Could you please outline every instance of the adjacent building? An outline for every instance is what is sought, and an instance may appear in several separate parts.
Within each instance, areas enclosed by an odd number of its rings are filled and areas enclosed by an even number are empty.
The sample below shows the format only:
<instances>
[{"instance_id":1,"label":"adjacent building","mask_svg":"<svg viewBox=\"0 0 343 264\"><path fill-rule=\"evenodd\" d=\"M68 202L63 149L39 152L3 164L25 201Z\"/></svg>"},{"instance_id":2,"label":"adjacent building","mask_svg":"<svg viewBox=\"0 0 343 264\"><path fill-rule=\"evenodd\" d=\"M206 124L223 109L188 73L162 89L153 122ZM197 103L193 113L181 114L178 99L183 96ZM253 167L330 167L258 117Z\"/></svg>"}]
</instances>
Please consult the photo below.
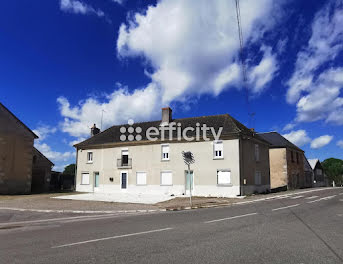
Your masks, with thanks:
<instances>
[{"instance_id":1,"label":"adjacent building","mask_svg":"<svg viewBox=\"0 0 343 264\"><path fill-rule=\"evenodd\" d=\"M289 141L277 132L271 132L267 133L259 133L258 135L265 140L270 143L269 155L270 161L270 175L271 189L281 189L279 190L288 189L301 188L305 187L304 159L306 159L304 155L304 151Z\"/></svg>"},{"instance_id":2,"label":"adjacent building","mask_svg":"<svg viewBox=\"0 0 343 264\"><path fill-rule=\"evenodd\" d=\"M255 193L268 192L270 188L269 159L269 143L253 131L249 129L228 114L178 119L172 119L172 110L168 108L162 108L162 120L111 127L101 133L94 125L92 129L92 137L76 145L77 153L77 165L76 190L82 192L101 192L106 193L117 192L150 193L169 195L181 195L189 193L190 188L192 188L192 194L200 196L215 196L232 197ZM182 153L184 151L192 151L196 162L191 165L191 175L187 178L187 167L184 163ZM154 132L153 140L147 136L149 132ZM211 128L203 133L203 126ZM185 132L185 137L181 135L180 131ZM188 139L194 137L192 141Z\"/></svg>"},{"instance_id":3,"label":"adjacent building","mask_svg":"<svg viewBox=\"0 0 343 264\"><path fill-rule=\"evenodd\" d=\"M46 192L50 190L51 175L51 171L54 164L39 151L34 147L33 150L32 174L31 191L32 192Z\"/></svg>"},{"instance_id":4,"label":"adjacent building","mask_svg":"<svg viewBox=\"0 0 343 264\"><path fill-rule=\"evenodd\" d=\"M320 159L309 159L309 163L313 171L313 186L316 187L321 187L328 186L328 182L327 177L326 177L322 166L319 160Z\"/></svg>"},{"instance_id":5,"label":"adjacent building","mask_svg":"<svg viewBox=\"0 0 343 264\"><path fill-rule=\"evenodd\" d=\"M0 102L0 194L25 194L30 193L32 188L40 190L47 190L49 183L49 173L53 164L42 155L39 151L34 148L34 140L39 137L34 133L10 111L2 104Z\"/></svg>"}]
</instances>

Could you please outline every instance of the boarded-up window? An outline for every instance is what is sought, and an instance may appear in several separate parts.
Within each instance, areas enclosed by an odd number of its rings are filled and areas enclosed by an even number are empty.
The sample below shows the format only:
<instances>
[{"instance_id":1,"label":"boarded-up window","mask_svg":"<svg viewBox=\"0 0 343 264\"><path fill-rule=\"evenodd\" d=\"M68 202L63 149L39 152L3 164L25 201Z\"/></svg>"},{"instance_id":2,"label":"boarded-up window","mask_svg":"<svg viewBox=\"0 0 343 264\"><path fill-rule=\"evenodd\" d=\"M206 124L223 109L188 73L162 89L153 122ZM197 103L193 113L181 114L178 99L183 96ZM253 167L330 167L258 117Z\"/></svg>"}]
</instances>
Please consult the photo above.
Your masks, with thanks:
<instances>
[{"instance_id":1,"label":"boarded-up window","mask_svg":"<svg viewBox=\"0 0 343 264\"><path fill-rule=\"evenodd\" d=\"M231 171L229 170L218 170L217 173L217 181L218 185L227 185L231 184Z\"/></svg>"},{"instance_id":2,"label":"boarded-up window","mask_svg":"<svg viewBox=\"0 0 343 264\"><path fill-rule=\"evenodd\" d=\"M89 185L90 184L90 180L89 173L82 173L81 176L81 184L85 185Z\"/></svg>"},{"instance_id":3,"label":"boarded-up window","mask_svg":"<svg viewBox=\"0 0 343 264\"><path fill-rule=\"evenodd\" d=\"M161 172L161 185L172 185L172 172Z\"/></svg>"},{"instance_id":4,"label":"boarded-up window","mask_svg":"<svg viewBox=\"0 0 343 264\"><path fill-rule=\"evenodd\" d=\"M139 185L146 185L147 180L146 179L146 172L137 172L136 175L136 184Z\"/></svg>"}]
</instances>

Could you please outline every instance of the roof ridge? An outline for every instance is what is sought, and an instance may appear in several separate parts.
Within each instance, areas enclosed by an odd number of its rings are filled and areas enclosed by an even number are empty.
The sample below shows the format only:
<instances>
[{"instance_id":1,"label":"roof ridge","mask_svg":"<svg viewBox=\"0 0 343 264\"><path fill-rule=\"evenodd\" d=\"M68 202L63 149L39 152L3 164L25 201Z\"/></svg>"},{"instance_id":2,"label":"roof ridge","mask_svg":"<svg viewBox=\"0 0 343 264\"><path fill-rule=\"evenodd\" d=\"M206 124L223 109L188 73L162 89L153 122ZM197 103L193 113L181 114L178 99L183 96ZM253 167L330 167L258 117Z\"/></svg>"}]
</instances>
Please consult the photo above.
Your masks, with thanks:
<instances>
[{"instance_id":1,"label":"roof ridge","mask_svg":"<svg viewBox=\"0 0 343 264\"><path fill-rule=\"evenodd\" d=\"M35 136L33 137L38 139L39 137L27 126L13 113L5 106L0 102L0 106L1 106L15 119L25 128L32 134Z\"/></svg>"}]
</instances>

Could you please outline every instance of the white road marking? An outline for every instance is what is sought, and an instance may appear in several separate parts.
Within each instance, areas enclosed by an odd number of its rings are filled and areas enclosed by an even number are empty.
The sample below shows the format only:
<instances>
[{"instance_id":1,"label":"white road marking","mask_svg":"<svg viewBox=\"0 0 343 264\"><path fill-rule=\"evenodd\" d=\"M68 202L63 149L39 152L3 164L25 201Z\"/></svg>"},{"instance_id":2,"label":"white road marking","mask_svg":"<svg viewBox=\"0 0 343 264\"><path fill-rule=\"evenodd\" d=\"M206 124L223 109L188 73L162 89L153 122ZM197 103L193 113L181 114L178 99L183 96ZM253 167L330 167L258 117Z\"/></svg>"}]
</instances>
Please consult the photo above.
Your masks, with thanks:
<instances>
[{"instance_id":1,"label":"white road marking","mask_svg":"<svg viewBox=\"0 0 343 264\"><path fill-rule=\"evenodd\" d=\"M333 196L329 196L325 197L315 200L307 202L308 203L312 203L324 200L328 200L333 198L337 195L331 195Z\"/></svg>"},{"instance_id":2,"label":"white road marking","mask_svg":"<svg viewBox=\"0 0 343 264\"><path fill-rule=\"evenodd\" d=\"M104 215L98 215L84 216L70 217L58 218L54 218L38 220L23 221L15 222L0 223L0 227L1 226L15 225L22 224L40 223L47 222L65 221L67 220L76 220L91 219L99 219L99 217L103 218L107 217L111 216L109 217L118 216L116 215L110 215L106 214Z\"/></svg>"},{"instance_id":3,"label":"white road marking","mask_svg":"<svg viewBox=\"0 0 343 264\"><path fill-rule=\"evenodd\" d=\"M299 204L294 204L296 205L292 205L284 207L283 207L272 209L272 211L282 210L285 209L295 207L301 205Z\"/></svg>"},{"instance_id":4,"label":"white road marking","mask_svg":"<svg viewBox=\"0 0 343 264\"><path fill-rule=\"evenodd\" d=\"M26 209L22 208L4 207L0 207L0 210L9 210L25 212L27 211L32 212L54 213L68 213L87 214L106 214L125 213L145 212L148 212L167 211L164 209L159 209L143 210L137 209L139 210L129 210L105 211L101 211L81 210L59 210L39 209Z\"/></svg>"},{"instance_id":5,"label":"white road marking","mask_svg":"<svg viewBox=\"0 0 343 264\"><path fill-rule=\"evenodd\" d=\"M207 221L203 223L210 223L222 221L234 219L248 216L256 215L259 213L249 213L251 214L247 214L235 216L226 218L219 219Z\"/></svg>"},{"instance_id":6,"label":"white road marking","mask_svg":"<svg viewBox=\"0 0 343 264\"><path fill-rule=\"evenodd\" d=\"M308 200L313 199L319 197L319 196L314 195L316 196L311 196L306 198L304 198Z\"/></svg>"},{"instance_id":7,"label":"white road marking","mask_svg":"<svg viewBox=\"0 0 343 264\"><path fill-rule=\"evenodd\" d=\"M304 197L305 196L300 195L300 196L291 197L291 199L296 199Z\"/></svg>"},{"instance_id":8,"label":"white road marking","mask_svg":"<svg viewBox=\"0 0 343 264\"><path fill-rule=\"evenodd\" d=\"M102 238L89 240L78 242L56 246L50 247L53 248L58 248L67 247L84 244L89 243L91 243L101 241L114 239L127 237L140 235L152 233L161 232L170 230L174 229L169 227L169 228L158 229L154 230L145 231L141 232L133 233L128 234L120 235L109 237Z\"/></svg>"}]
</instances>

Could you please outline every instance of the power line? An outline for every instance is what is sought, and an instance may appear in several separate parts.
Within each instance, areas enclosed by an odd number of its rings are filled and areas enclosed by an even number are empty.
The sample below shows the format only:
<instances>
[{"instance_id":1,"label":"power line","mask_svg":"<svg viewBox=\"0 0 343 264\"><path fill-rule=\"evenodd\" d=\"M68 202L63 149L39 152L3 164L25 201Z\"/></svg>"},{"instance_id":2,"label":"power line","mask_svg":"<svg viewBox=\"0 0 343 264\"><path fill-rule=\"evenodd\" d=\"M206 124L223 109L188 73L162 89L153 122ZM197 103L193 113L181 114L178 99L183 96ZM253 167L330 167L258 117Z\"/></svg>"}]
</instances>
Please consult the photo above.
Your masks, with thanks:
<instances>
[{"instance_id":1,"label":"power line","mask_svg":"<svg viewBox=\"0 0 343 264\"><path fill-rule=\"evenodd\" d=\"M253 124L252 124L255 113L251 111L250 101L249 96L249 90L247 82L248 82L247 75L246 65L245 63L244 52L243 47L244 49L243 35L241 26L241 22L240 7L239 0L235 0L236 11L237 21L239 39L240 49L240 57L242 70L243 80L243 89L245 89L246 104L247 104L249 120L249 124L250 128Z\"/></svg>"}]
</instances>

